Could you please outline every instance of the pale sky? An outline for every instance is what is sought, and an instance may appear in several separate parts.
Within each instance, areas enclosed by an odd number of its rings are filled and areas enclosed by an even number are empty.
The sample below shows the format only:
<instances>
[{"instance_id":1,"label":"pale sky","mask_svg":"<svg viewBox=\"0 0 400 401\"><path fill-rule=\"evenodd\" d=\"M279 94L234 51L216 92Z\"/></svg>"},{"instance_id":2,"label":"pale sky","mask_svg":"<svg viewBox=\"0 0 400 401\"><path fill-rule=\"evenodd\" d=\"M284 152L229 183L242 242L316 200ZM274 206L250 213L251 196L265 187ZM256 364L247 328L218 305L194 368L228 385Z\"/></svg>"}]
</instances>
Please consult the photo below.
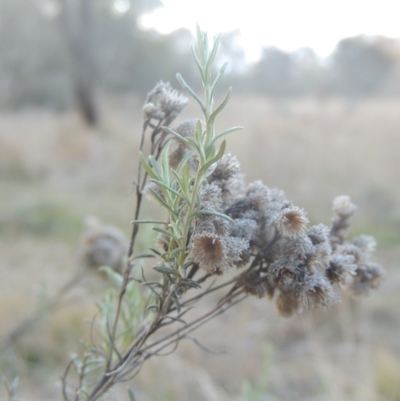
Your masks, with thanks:
<instances>
[{"instance_id":1,"label":"pale sky","mask_svg":"<svg viewBox=\"0 0 400 401\"><path fill-rule=\"evenodd\" d=\"M332 1L314 0L178 0L163 0L164 7L142 17L141 23L144 28L154 28L163 33L168 33L183 26L194 32L196 23L200 24L201 28L213 34L239 29L245 40L245 45L251 57L256 54L261 45L274 45L286 51L292 51L305 46L313 48L319 56L324 57L330 54L339 40L343 38L360 34L374 35L378 34L390 37L400 37L400 0L363 0L338 0Z\"/></svg>"}]
</instances>

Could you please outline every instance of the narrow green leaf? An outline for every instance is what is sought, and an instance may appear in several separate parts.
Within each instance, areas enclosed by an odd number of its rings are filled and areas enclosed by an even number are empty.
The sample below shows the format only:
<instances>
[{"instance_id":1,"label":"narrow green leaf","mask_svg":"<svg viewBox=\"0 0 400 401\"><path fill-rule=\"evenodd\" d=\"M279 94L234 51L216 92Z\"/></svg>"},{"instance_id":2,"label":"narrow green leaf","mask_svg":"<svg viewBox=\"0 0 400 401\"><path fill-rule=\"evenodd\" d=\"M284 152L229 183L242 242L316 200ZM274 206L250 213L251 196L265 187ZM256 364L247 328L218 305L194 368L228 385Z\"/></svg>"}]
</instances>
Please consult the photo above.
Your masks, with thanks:
<instances>
[{"instance_id":1,"label":"narrow green leaf","mask_svg":"<svg viewBox=\"0 0 400 401\"><path fill-rule=\"evenodd\" d=\"M146 161L142 152L140 152L139 155L139 160L143 167L147 173L151 178L158 178L154 171L153 170L150 166Z\"/></svg>"},{"instance_id":2,"label":"narrow green leaf","mask_svg":"<svg viewBox=\"0 0 400 401\"><path fill-rule=\"evenodd\" d=\"M170 183L170 176L169 172L170 168L169 161L169 152L171 145L171 141L169 141L163 150L162 159L161 157L163 170L164 180L163 180L168 186Z\"/></svg>"},{"instance_id":3,"label":"narrow green leaf","mask_svg":"<svg viewBox=\"0 0 400 401\"><path fill-rule=\"evenodd\" d=\"M170 254L170 256L169 254L170 259L174 259L177 254L181 252L181 249L179 248L177 248L173 250Z\"/></svg>"},{"instance_id":4,"label":"narrow green leaf","mask_svg":"<svg viewBox=\"0 0 400 401\"><path fill-rule=\"evenodd\" d=\"M153 309L157 311L159 310L159 306L154 304L150 305L146 308L146 311L151 310Z\"/></svg>"},{"instance_id":5,"label":"narrow green leaf","mask_svg":"<svg viewBox=\"0 0 400 401\"><path fill-rule=\"evenodd\" d=\"M161 256L161 253L157 250L154 248L149 248L152 252L159 256Z\"/></svg>"},{"instance_id":6,"label":"narrow green leaf","mask_svg":"<svg viewBox=\"0 0 400 401\"><path fill-rule=\"evenodd\" d=\"M161 167L153 155L150 155L149 158L149 160L151 164L152 169L155 171L161 181L162 177L163 179L163 172Z\"/></svg>"},{"instance_id":7,"label":"narrow green leaf","mask_svg":"<svg viewBox=\"0 0 400 401\"><path fill-rule=\"evenodd\" d=\"M132 390L133 389L128 388L129 400L130 401L136 401L135 395L134 394Z\"/></svg>"},{"instance_id":8,"label":"narrow green leaf","mask_svg":"<svg viewBox=\"0 0 400 401\"><path fill-rule=\"evenodd\" d=\"M232 224L234 224L234 220L230 217L222 213L214 211L208 210L198 210L192 214L192 216L201 215L214 215L214 216L222 218L226 220Z\"/></svg>"},{"instance_id":9,"label":"narrow green leaf","mask_svg":"<svg viewBox=\"0 0 400 401\"><path fill-rule=\"evenodd\" d=\"M226 141L224 140L221 144L220 148L218 152L215 156L202 166L202 167L198 173L205 174L207 170L211 165L219 160L224 154L226 146Z\"/></svg>"},{"instance_id":10,"label":"narrow green leaf","mask_svg":"<svg viewBox=\"0 0 400 401\"><path fill-rule=\"evenodd\" d=\"M196 24L196 26L197 42L199 49L200 56L202 60L203 62L204 60L204 55L203 38L203 33L198 24Z\"/></svg>"},{"instance_id":11,"label":"narrow green leaf","mask_svg":"<svg viewBox=\"0 0 400 401\"><path fill-rule=\"evenodd\" d=\"M150 191L158 202L170 212L175 215L175 212L167 203L157 192L150 188Z\"/></svg>"},{"instance_id":12,"label":"narrow green leaf","mask_svg":"<svg viewBox=\"0 0 400 401\"><path fill-rule=\"evenodd\" d=\"M181 309L181 305L179 301L176 297L173 297L173 300L175 304L177 312L180 313Z\"/></svg>"},{"instance_id":13,"label":"narrow green leaf","mask_svg":"<svg viewBox=\"0 0 400 401\"><path fill-rule=\"evenodd\" d=\"M188 164L185 164L183 168L181 170L182 179L185 184L185 185L189 186L190 184L189 179L190 181L190 172ZM187 188L182 188L185 189L187 191L189 191L189 187Z\"/></svg>"},{"instance_id":14,"label":"narrow green leaf","mask_svg":"<svg viewBox=\"0 0 400 401\"><path fill-rule=\"evenodd\" d=\"M227 67L229 63L227 62L225 62L220 69L217 76L214 81L211 87L210 95L211 99L214 95L214 92L217 85L223 76Z\"/></svg>"},{"instance_id":15,"label":"narrow green leaf","mask_svg":"<svg viewBox=\"0 0 400 401\"><path fill-rule=\"evenodd\" d=\"M98 271L105 272L107 276L110 281L116 288L120 288L122 286L123 280L123 276L108 266L101 266Z\"/></svg>"},{"instance_id":16,"label":"narrow green leaf","mask_svg":"<svg viewBox=\"0 0 400 401\"><path fill-rule=\"evenodd\" d=\"M212 64L214 61L219 47L220 41L220 35L219 35L215 38L214 42L213 47L211 51L210 55L207 61L206 68L206 74L210 74L211 72L211 68Z\"/></svg>"},{"instance_id":17,"label":"narrow green leaf","mask_svg":"<svg viewBox=\"0 0 400 401\"><path fill-rule=\"evenodd\" d=\"M190 94L197 102L200 106L204 114L205 114L205 106L202 101L194 91L184 80L180 74L177 74L176 76L178 81L183 88L187 90Z\"/></svg>"},{"instance_id":18,"label":"narrow green leaf","mask_svg":"<svg viewBox=\"0 0 400 401\"><path fill-rule=\"evenodd\" d=\"M242 130L245 127L238 126L237 127L233 127L224 131L217 135L215 137L211 142L206 149L206 153L210 153L214 147L216 142L221 138L226 135L236 131Z\"/></svg>"},{"instance_id":19,"label":"narrow green leaf","mask_svg":"<svg viewBox=\"0 0 400 401\"><path fill-rule=\"evenodd\" d=\"M156 257L152 254L139 254L131 259L135 260L145 258L152 258Z\"/></svg>"},{"instance_id":20,"label":"narrow green leaf","mask_svg":"<svg viewBox=\"0 0 400 401\"><path fill-rule=\"evenodd\" d=\"M196 123L194 134L197 144L201 145L203 142L203 128L200 120L199 119Z\"/></svg>"},{"instance_id":21,"label":"narrow green leaf","mask_svg":"<svg viewBox=\"0 0 400 401\"><path fill-rule=\"evenodd\" d=\"M10 386L10 393L13 394L14 394L19 384L19 378L17 375L13 380Z\"/></svg>"},{"instance_id":22,"label":"narrow green leaf","mask_svg":"<svg viewBox=\"0 0 400 401\"><path fill-rule=\"evenodd\" d=\"M159 221L151 220L135 220L131 221L131 224L161 224L166 225L167 223Z\"/></svg>"},{"instance_id":23,"label":"narrow green leaf","mask_svg":"<svg viewBox=\"0 0 400 401\"><path fill-rule=\"evenodd\" d=\"M175 179L173 180L172 184L177 184L174 186L179 186L179 188L182 188L183 184L182 178L181 175L178 174L177 171L172 169L171 172Z\"/></svg>"},{"instance_id":24,"label":"narrow green leaf","mask_svg":"<svg viewBox=\"0 0 400 401\"><path fill-rule=\"evenodd\" d=\"M171 237L178 243L179 239L171 232L161 228L157 227L156 227L151 228L155 231L159 232Z\"/></svg>"},{"instance_id":25,"label":"narrow green leaf","mask_svg":"<svg viewBox=\"0 0 400 401\"><path fill-rule=\"evenodd\" d=\"M186 144L189 145L187 138L185 138L175 131L170 128L166 126L162 126L161 128L166 132L171 134L172 135L176 137L181 141Z\"/></svg>"},{"instance_id":26,"label":"narrow green leaf","mask_svg":"<svg viewBox=\"0 0 400 401\"><path fill-rule=\"evenodd\" d=\"M223 100L218 107L214 110L209 119L212 122L212 124L218 114L222 111L228 102L229 101L232 89L230 87L229 89Z\"/></svg>"},{"instance_id":27,"label":"narrow green leaf","mask_svg":"<svg viewBox=\"0 0 400 401\"><path fill-rule=\"evenodd\" d=\"M154 266L153 269L161 273L169 274L178 275L178 271L175 269L171 267L165 266Z\"/></svg>"},{"instance_id":28,"label":"narrow green leaf","mask_svg":"<svg viewBox=\"0 0 400 401\"><path fill-rule=\"evenodd\" d=\"M150 181L164 188L168 191L178 196L184 200L188 202L190 201L182 194L165 184L160 181L151 179Z\"/></svg>"},{"instance_id":29,"label":"narrow green leaf","mask_svg":"<svg viewBox=\"0 0 400 401\"><path fill-rule=\"evenodd\" d=\"M188 160L193 156L194 152L194 151L190 150L192 151L187 152L180 162L176 170L177 173L179 174L184 166L187 166L188 168L187 164Z\"/></svg>"},{"instance_id":30,"label":"narrow green leaf","mask_svg":"<svg viewBox=\"0 0 400 401\"><path fill-rule=\"evenodd\" d=\"M195 50L194 43L192 42L190 46L192 53L194 59L197 67L201 75L202 81L204 80L204 73L203 68Z\"/></svg>"}]
</instances>

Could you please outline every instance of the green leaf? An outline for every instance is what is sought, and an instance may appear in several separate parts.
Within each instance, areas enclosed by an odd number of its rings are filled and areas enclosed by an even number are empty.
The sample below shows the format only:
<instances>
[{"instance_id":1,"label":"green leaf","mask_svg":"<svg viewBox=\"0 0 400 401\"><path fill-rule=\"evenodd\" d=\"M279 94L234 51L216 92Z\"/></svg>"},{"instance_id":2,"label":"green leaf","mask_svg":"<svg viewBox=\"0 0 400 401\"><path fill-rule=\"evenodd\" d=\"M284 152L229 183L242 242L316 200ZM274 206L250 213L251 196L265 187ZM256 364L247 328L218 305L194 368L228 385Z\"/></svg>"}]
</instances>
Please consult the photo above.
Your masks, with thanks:
<instances>
[{"instance_id":1,"label":"green leaf","mask_svg":"<svg viewBox=\"0 0 400 401\"><path fill-rule=\"evenodd\" d=\"M190 201L182 194L175 190L169 186L160 181L151 179L150 181L164 188L168 191L178 196L184 200L189 203Z\"/></svg>"},{"instance_id":2,"label":"green leaf","mask_svg":"<svg viewBox=\"0 0 400 401\"><path fill-rule=\"evenodd\" d=\"M199 174L205 174L207 170L210 166L221 158L224 154L226 146L226 141L224 140L221 144L220 148L217 154L206 163L203 165L199 172Z\"/></svg>"},{"instance_id":3,"label":"green leaf","mask_svg":"<svg viewBox=\"0 0 400 401\"><path fill-rule=\"evenodd\" d=\"M213 83L211 87L210 96L212 98L214 94L215 89L221 78L222 78L229 63L227 62L225 62L219 70L218 74Z\"/></svg>"},{"instance_id":4,"label":"green leaf","mask_svg":"<svg viewBox=\"0 0 400 401\"><path fill-rule=\"evenodd\" d=\"M177 254L181 252L181 249L179 248L174 249L169 255L170 259L174 259L175 258Z\"/></svg>"},{"instance_id":5,"label":"green leaf","mask_svg":"<svg viewBox=\"0 0 400 401\"><path fill-rule=\"evenodd\" d=\"M194 43L195 42L191 42L190 47L191 51L197 67L201 75L202 81L204 80L204 70L199 59L195 50Z\"/></svg>"},{"instance_id":6,"label":"green leaf","mask_svg":"<svg viewBox=\"0 0 400 401\"><path fill-rule=\"evenodd\" d=\"M226 220L232 224L234 224L234 220L230 217L229 216L219 212L208 210L198 210L192 214L192 216L201 215L214 215L214 216L222 218Z\"/></svg>"},{"instance_id":7,"label":"green leaf","mask_svg":"<svg viewBox=\"0 0 400 401\"><path fill-rule=\"evenodd\" d=\"M244 127L238 126L225 130L219 134L215 136L215 137L211 142L206 149L206 152L210 152L213 148L216 142L217 141L224 136L236 131L238 131L244 129Z\"/></svg>"},{"instance_id":8,"label":"green leaf","mask_svg":"<svg viewBox=\"0 0 400 401\"><path fill-rule=\"evenodd\" d=\"M204 34L202 30L200 28L198 24L196 24L196 30L198 47L199 47L200 58L202 59L204 65L204 60L205 60L204 56L205 52L204 45Z\"/></svg>"},{"instance_id":9,"label":"green leaf","mask_svg":"<svg viewBox=\"0 0 400 401\"><path fill-rule=\"evenodd\" d=\"M129 401L136 401L136 399L134 394L132 390L133 389L128 388Z\"/></svg>"},{"instance_id":10,"label":"green leaf","mask_svg":"<svg viewBox=\"0 0 400 401\"><path fill-rule=\"evenodd\" d=\"M138 254L138 255L132 258L132 260L134 260L146 258L152 258L156 257L152 254Z\"/></svg>"},{"instance_id":11,"label":"green leaf","mask_svg":"<svg viewBox=\"0 0 400 401\"><path fill-rule=\"evenodd\" d=\"M166 202L159 194L152 189L150 187L150 191L158 202L170 212L175 215L175 212Z\"/></svg>"},{"instance_id":12,"label":"green leaf","mask_svg":"<svg viewBox=\"0 0 400 401\"><path fill-rule=\"evenodd\" d=\"M135 220L131 221L131 224L161 224L166 225L167 223L159 221L151 220Z\"/></svg>"},{"instance_id":13,"label":"green leaf","mask_svg":"<svg viewBox=\"0 0 400 401\"><path fill-rule=\"evenodd\" d=\"M169 152L171 145L171 141L169 141L163 150L162 156L161 160L162 160L163 173L164 179L163 181L168 185L170 184L170 176L169 172L170 168L169 159Z\"/></svg>"},{"instance_id":14,"label":"green leaf","mask_svg":"<svg viewBox=\"0 0 400 401\"><path fill-rule=\"evenodd\" d=\"M166 126L162 126L161 128L166 132L176 137L181 141L187 144L187 145L191 145L190 144L187 139L188 138L185 138L175 131L170 128Z\"/></svg>"},{"instance_id":15,"label":"green leaf","mask_svg":"<svg viewBox=\"0 0 400 401\"><path fill-rule=\"evenodd\" d=\"M19 378L17 375L13 380L9 388L9 392L12 394L14 394L17 389L17 388L19 384Z\"/></svg>"},{"instance_id":16,"label":"green leaf","mask_svg":"<svg viewBox=\"0 0 400 401\"><path fill-rule=\"evenodd\" d=\"M197 144L200 145L203 143L203 130L202 125L200 120L199 119L196 123L194 134Z\"/></svg>"},{"instance_id":17,"label":"green leaf","mask_svg":"<svg viewBox=\"0 0 400 401\"><path fill-rule=\"evenodd\" d=\"M195 99L200 106L204 114L206 109L205 106L202 101L190 86L184 81L183 77L179 74L177 74L176 77L181 86L189 92L191 96Z\"/></svg>"},{"instance_id":18,"label":"green leaf","mask_svg":"<svg viewBox=\"0 0 400 401\"><path fill-rule=\"evenodd\" d=\"M230 87L225 96L225 97L219 106L214 110L209 119L211 123L213 123L216 117L224 108L228 102L229 101L232 90Z\"/></svg>"},{"instance_id":19,"label":"green leaf","mask_svg":"<svg viewBox=\"0 0 400 401\"><path fill-rule=\"evenodd\" d=\"M110 281L116 288L120 288L122 286L123 280L123 276L108 266L103 266L99 268L99 271L105 272L107 276Z\"/></svg>"},{"instance_id":20,"label":"green leaf","mask_svg":"<svg viewBox=\"0 0 400 401\"><path fill-rule=\"evenodd\" d=\"M139 160L143 167L147 173L151 178L158 178L154 171L153 170L150 166L146 161L142 152L140 152L139 155Z\"/></svg>"},{"instance_id":21,"label":"green leaf","mask_svg":"<svg viewBox=\"0 0 400 401\"><path fill-rule=\"evenodd\" d=\"M175 304L177 312L180 313L181 309L181 305L179 301L176 297L173 297L173 300Z\"/></svg>"},{"instance_id":22,"label":"green leaf","mask_svg":"<svg viewBox=\"0 0 400 401\"><path fill-rule=\"evenodd\" d=\"M159 164L153 155L150 155L149 158L149 160L151 164L152 169L153 169L159 178L157 179L162 179L163 177L163 172L160 165Z\"/></svg>"},{"instance_id":23,"label":"green leaf","mask_svg":"<svg viewBox=\"0 0 400 401\"><path fill-rule=\"evenodd\" d=\"M194 152L192 149L191 151L187 152L180 162L176 170L177 173L179 174L183 167L188 165L187 164L188 160L193 156Z\"/></svg>"},{"instance_id":24,"label":"green leaf","mask_svg":"<svg viewBox=\"0 0 400 401\"><path fill-rule=\"evenodd\" d=\"M161 273L169 274L178 275L178 274L177 270L171 267L160 265L162 266L154 266L153 269Z\"/></svg>"},{"instance_id":25,"label":"green leaf","mask_svg":"<svg viewBox=\"0 0 400 401\"><path fill-rule=\"evenodd\" d=\"M206 71L206 75L209 75L211 72L211 66L215 59L215 57L218 51L220 40L220 35L219 35L215 38L214 42L213 47L210 54L209 58L208 58L205 71Z\"/></svg>"},{"instance_id":26,"label":"green leaf","mask_svg":"<svg viewBox=\"0 0 400 401\"><path fill-rule=\"evenodd\" d=\"M178 243L179 243L179 239L172 233L169 231L165 230L161 228L155 227L152 228L152 229L157 232L159 232L171 237Z\"/></svg>"},{"instance_id":27,"label":"green leaf","mask_svg":"<svg viewBox=\"0 0 400 401\"><path fill-rule=\"evenodd\" d=\"M149 248L152 252L159 256L161 256L161 254L157 249L153 248Z\"/></svg>"}]
</instances>

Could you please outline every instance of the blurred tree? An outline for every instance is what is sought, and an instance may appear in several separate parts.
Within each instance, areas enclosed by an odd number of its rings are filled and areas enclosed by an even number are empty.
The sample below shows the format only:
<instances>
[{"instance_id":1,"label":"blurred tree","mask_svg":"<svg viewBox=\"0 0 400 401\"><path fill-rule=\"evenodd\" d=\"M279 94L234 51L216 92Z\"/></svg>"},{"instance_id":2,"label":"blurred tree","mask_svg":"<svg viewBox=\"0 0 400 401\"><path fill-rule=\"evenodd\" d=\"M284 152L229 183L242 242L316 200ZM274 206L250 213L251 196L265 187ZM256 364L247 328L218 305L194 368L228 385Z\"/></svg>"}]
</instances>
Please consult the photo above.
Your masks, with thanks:
<instances>
[{"instance_id":1,"label":"blurred tree","mask_svg":"<svg viewBox=\"0 0 400 401\"><path fill-rule=\"evenodd\" d=\"M256 91L264 94L281 98L290 94L292 82L293 62L289 54L274 47L268 47L263 49L262 55L259 61L252 69L251 74L252 88Z\"/></svg>"},{"instance_id":2,"label":"blurred tree","mask_svg":"<svg viewBox=\"0 0 400 401\"><path fill-rule=\"evenodd\" d=\"M291 93L301 96L308 95L316 95L320 93L324 78L324 70L315 52L311 48L305 47L292 52L290 56L292 61L293 71L291 85Z\"/></svg>"},{"instance_id":3,"label":"blurred tree","mask_svg":"<svg viewBox=\"0 0 400 401\"><path fill-rule=\"evenodd\" d=\"M93 57L93 37L94 33L93 26L93 0L80 0L73 2L69 0L60 0L61 4L61 11L59 16L60 26L64 35L70 53L73 83L75 96L78 108L87 124L95 126L98 121L98 113L95 96L95 90L96 78L95 65Z\"/></svg>"},{"instance_id":4,"label":"blurred tree","mask_svg":"<svg viewBox=\"0 0 400 401\"><path fill-rule=\"evenodd\" d=\"M98 108L96 102L96 89L99 75L97 65L99 58L97 53L102 46L98 39L106 33L111 37L110 32L104 29L104 14L110 19L110 8L116 16L130 12L132 18L129 19L131 33L137 32L137 19L139 14L162 4L159 0L88 0L59 0L61 7L59 19L61 30L68 46L71 62L71 67L74 90L77 105L86 123L90 125L96 125L98 121ZM136 54L137 60L139 55Z\"/></svg>"},{"instance_id":5,"label":"blurred tree","mask_svg":"<svg viewBox=\"0 0 400 401\"><path fill-rule=\"evenodd\" d=\"M357 36L340 41L332 57L332 64L331 69L336 90L345 95L351 97L370 95L378 93L384 82L390 75L391 70L394 66L394 60L375 40L364 36Z\"/></svg>"}]
</instances>

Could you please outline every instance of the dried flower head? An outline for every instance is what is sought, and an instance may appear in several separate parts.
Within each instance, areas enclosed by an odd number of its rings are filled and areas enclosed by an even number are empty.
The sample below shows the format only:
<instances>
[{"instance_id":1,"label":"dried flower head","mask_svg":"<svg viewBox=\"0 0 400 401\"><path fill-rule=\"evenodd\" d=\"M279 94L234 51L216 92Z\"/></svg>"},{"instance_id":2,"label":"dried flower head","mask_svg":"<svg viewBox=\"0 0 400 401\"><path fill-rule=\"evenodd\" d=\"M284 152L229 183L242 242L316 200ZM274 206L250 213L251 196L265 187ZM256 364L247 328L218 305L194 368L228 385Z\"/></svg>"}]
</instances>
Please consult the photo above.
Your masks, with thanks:
<instances>
[{"instance_id":1,"label":"dried flower head","mask_svg":"<svg viewBox=\"0 0 400 401\"><path fill-rule=\"evenodd\" d=\"M247 294L254 295L260 298L266 297L267 299L271 299L274 294L274 288L270 285L266 276L261 274L258 270L252 270L241 278L238 285L242 287Z\"/></svg>"},{"instance_id":2,"label":"dried flower head","mask_svg":"<svg viewBox=\"0 0 400 401\"><path fill-rule=\"evenodd\" d=\"M356 273L352 281L347 288L349 292L353 297L357 298L369 295L370 289L376 289L381 283L385 276L385 271L379 264L370 263L366 265L358 266Z\"/></svg>"},{"instance_id":3,"label":"dried flower head","mask_svg":"<svg viewBox=\"0 0 400 401\"><path fill-rule=\"evenodd\" d=\"M347 237L350 224L350 218L355 212L357 208L355 204L351 202L350 197L342 195L335 198L333 202L333 209L334 215L332 219L332 225L330 234L332 238L332 244L334 245L342 243Z\"/></svg>"},{"instance_id":4,"label":"dried flower head","mask_svg":"<svg viewBox=\"0 0 400 401\"><path fill-rule=\"evenodd\" d=\"M301 311L301 300L299 294L292 292L280 292L276 300L276 306L278 315L285 317L289 317Z\"/></svg>"},{"instance_id":5,"label":"dried flower head","mask_svg":"<svg viewBox=\"0 0 400 401\"><path fill-rule=\"evenodd\" d=\"M170 86L171 84L160 81L148 95L145 103L143 109L145 122L153 119L160 120L158 121L164 120L164 124L166 125L170 124L185 107L188 103L188 99Z\"/></svg>"},{"instance_id":6,"label":"dried flower head","mask_svg":"<svg viewBox=\"0 0 400 401\"><path fill-rule=\"evenodd\" d=\"M228 180L233 177L240 172L240 165L236 157L228 153L221 158L216 165L214 170L207 180L210 182L224 180Z\"/></svg>"},{"instance_id":7,"label":"dried flower head","mask_svg":"<svg viewBox=\"0 0 400 401\"><path fill-rule=\"evenodd\" d=\"M340 195L342 196L337 196L333 201L333 210L335 215L342 217L348 217L352 216L355 212L357 208L357 206L353 203L352 202L350 197L345 195Z\"/></svg>"},{"instance_id":8,"label":"dried flower head","mask_svg":"<svg viewBox=\"0 0 400 401\"><path fill-rule=\"evenodd\" d=\"M314 248L313 256L312 256L314 264L319 265L323 269L325 269L329 263L330 258L332 250L330 241L329 236L329 228L323 224L319 224L310 228L307 232L307 236L311 241Z\"/></svg>"},{"instance_id":9,"label":"dried flower head","mask_svg":"<svg viewBox=\"0 0 400 401\"><path fill-rule=\"evenodd\" d=\"M353 262L355 262L355 258L351 255L339 254L334 254L329 262L329 266L326 272L327 277L332 284L345 285L350 284L353 280L356 273L357 265Z\"/></svg>"},{"instance_id":10,"label":"dried flower head","mask_svg":"<svg viewBox=\"0 0 400 401\"><path fill-rule=\"evenodd\" d=\"M191 243L190 256L191 260L198 264L202 268L211 274L215 273L220 274L230 266L227 265L225 244L222 238L216 234L204 232L205 233L198 234L193 237Z\"/></svg>"},{"instance_id":11,"label":"dried flower head","mask_svg":"<svg viewBox=\"0 0 400 401\"><path fill-rule=\"evenodd\" d=\"M289 207L282 210L278 216L276 221L278 229L282 236L286 237L286 236L290 237L303 234L308 223L309 222L307 218L304 210L298 207Z\"/></svg>"},{"instance_id":12,"label":"dried flower head","mask_svg":"<svg viewBox=\"0 0 400 401\"><path fill-rule=\"evenodd\" d=\"M338 293L325 277L318 275L311 275L306 278L306 282L304 287L304 291L302 294L302 305L305 310L314 310L325 309L338 302L340 298Z\"/></svg>"},{"instance_id":13,"label":"dried flower head","mask_svg":"<svg viewBox=\"0 0 400 401\"><path fill-rule=\"evenodd\" d=\"M245 239L249 241L252 239L255 234L257 230L257 223L253 220L248 219L244 219L238 218L240 219L235 219L233 227L231 228L231 232L230 234L234 237Z\"/></svg>"},{"instance_id":14,"label":"dried flower head","mask_svg":"<svg viewBox=\"0 0 400 401\"><path fill-rule=\"evenodd\" d=\"M356 237L351 240L351 243L360 249L363 261L364 260L368 260L372 254L373 253L375 252L376 248L376 242L374 238L370 236L362 235L357 237Z\"/></svg>"},{"instance_id":15,"label":"dried flower head","mask_svg":"<svg viewBox=\"0 0 400 401\"><path fill-rule=\"evenodd\" d=\"M128 241L124 234L118 229L112 226L105 226L100 223L99 220L93 217L88 217L85 222L85 230L82 235L81 240L80 258L82 263L89 268L98 268L102 266L108 266L117 271L121 271L123 266L124 259L127 253L128 247Z\"/></svg>"}]
</instances>

